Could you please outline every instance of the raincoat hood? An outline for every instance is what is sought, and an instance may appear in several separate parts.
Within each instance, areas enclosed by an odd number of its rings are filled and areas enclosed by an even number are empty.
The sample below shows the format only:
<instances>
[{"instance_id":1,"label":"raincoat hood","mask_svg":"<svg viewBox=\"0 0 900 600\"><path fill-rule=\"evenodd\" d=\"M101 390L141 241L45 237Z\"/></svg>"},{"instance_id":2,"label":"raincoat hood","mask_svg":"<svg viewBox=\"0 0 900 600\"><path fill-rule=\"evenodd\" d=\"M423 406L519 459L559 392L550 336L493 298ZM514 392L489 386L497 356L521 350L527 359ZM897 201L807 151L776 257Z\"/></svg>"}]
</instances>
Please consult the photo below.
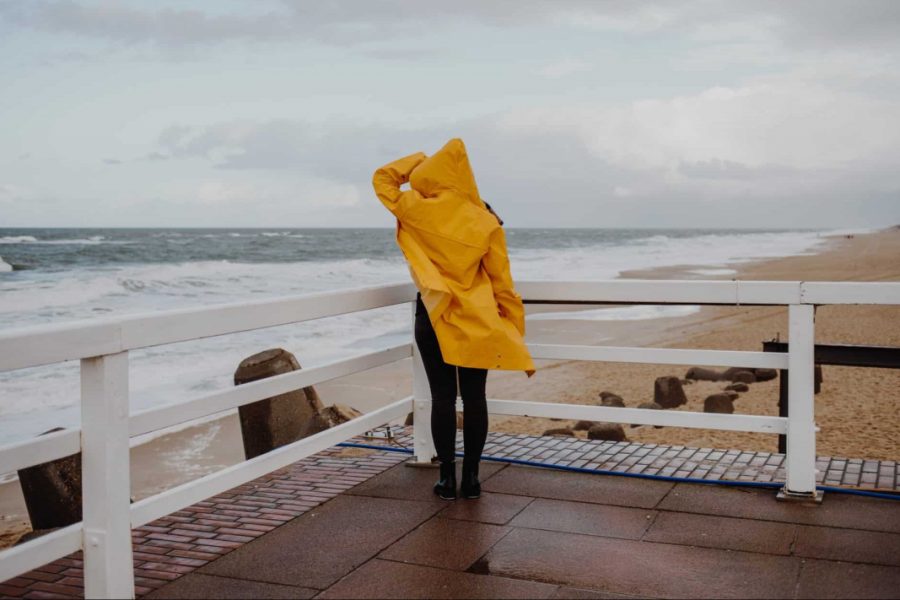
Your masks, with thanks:
<instances>
[{"instance_id":1,"label":"raincoat hood","mask_svg":"<svg viewBox=\"0 0 900 600\"><path fill-rule=\"evenodd\" d=\"M435 196L447 192L453 193L470 201L478 207L483 207L484 204L480 197L475 179L464 144L461 139L452 139L439 151L419 164L410 175L410 186L425 196Z\"/></svg>"},{"instance_id":2,"label":"raincoat hood","mask_svg":"<svg viewBox=\"0 0 900 600\"><path fill-rule=\"evenodd\" d=\"M449 364L473 368L523 370L530 376L536 371L524 341L525 324L523 303L513 286L504 232L496 216L491 213L480 196L464 143L459 139L453 139L431 157L418 153L397 160L378 169L373 176L373 184L377 197L397 219L396 240L407 261L412 279L420 292L436 334L444 361ZM399 187L408 181L411 189L403 191Z\"/></svg>"}]
</instances>

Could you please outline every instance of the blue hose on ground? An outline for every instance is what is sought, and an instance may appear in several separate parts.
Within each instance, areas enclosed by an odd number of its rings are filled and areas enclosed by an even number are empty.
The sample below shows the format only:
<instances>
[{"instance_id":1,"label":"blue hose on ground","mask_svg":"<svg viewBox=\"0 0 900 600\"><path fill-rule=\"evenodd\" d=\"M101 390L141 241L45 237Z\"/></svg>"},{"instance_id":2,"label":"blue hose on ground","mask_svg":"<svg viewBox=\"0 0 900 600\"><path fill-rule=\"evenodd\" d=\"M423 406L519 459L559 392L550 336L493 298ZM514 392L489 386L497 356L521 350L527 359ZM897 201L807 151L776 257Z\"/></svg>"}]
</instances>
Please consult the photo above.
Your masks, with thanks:
<instances>
[{"instance_id":1,"label":"blue hose on ground","mask_svg":"<svg viewBox=\"0 0 900 600\"><path fill-rule=\"evenodd\" d=\"M483 455L482 460L529 466L597 475L609 475L681 483L692 483L733 487L747 487L773 489L779 489L783 487L782 483L768 482L756 482L725 480L713 480L632 473L604 470L599 470L560 465L555 465L519 459L498 457ZM817 486L818 490L835 493L899 501L900 494L882 493L863 490L824 486ZM412 449L369 444L343 442L335 445L345 447L352 447L402 453L413 454ZM463 453L457 452L456 455L462 457Z\"/></svg>"}]
</instances>

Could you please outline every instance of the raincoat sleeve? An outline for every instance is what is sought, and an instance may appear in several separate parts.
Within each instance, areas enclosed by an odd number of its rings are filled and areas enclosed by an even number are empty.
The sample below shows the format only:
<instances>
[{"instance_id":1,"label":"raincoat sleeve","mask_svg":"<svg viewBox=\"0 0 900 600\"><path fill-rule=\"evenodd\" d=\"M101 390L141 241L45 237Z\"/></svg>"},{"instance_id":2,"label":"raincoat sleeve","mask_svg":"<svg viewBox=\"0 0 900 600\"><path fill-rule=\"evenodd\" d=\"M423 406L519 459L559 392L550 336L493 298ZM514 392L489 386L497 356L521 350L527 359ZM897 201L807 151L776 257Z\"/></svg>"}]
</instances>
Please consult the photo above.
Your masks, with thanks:
<instances>
[{"instance_id":1,"label":"raincoat sleeve","mask_svg":"<svg viewBox=\"0 0 900 600\"><path fill-rule=\"evenodd\" d=\"M521 297L516 293L511 275L504 230L499 226L491 235L489 247L487 252L482 259L482 264L491 281L493 291L501 316L510 320L514 325L521 335L525 336L525 312Z\"/></svg>"},{"instance_id":2,"label":"raincoat sleeve","mask_svg":"<svg viewBox=\"0 0 900 600\"><path fill-rule=\"evenodd\" d=\"M408 181L410 174L420 163L426 159L426 155L420 152L397 160L378 169L373 176L373 185L376 195L389 211L399 218L405 210L411 200L421 199L421 194L414 190L401 191L400 186Z\"/></svg>"}]
</instances>

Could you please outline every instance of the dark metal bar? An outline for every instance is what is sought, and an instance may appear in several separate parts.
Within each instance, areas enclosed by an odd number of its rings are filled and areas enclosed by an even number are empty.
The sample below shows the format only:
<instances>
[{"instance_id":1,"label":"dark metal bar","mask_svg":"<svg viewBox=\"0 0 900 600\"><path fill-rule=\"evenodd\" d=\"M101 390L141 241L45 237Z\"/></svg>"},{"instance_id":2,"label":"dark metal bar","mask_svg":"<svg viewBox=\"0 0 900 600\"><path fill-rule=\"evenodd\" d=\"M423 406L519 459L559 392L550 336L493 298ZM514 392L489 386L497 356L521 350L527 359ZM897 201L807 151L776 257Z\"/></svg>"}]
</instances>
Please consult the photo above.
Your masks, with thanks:
<instances>
[{"instance_id":1,"label":"dark metal bar","mask_svg":"<svg viewBox=\"0 0 900 600\"><path fill-rule=\"evenodd\" d=\"M821 381L821 364L831 365L865 367L882 368L900 368L900 347L869 346L855 345L835 345L815 344L814 349L814 362L816 366L816 384L815 393L819 392ZM787 370L779 370L779 416L788 417L788 382L789 374ZM788 342L766 341L762 343L764 352L776 352L787 353L789 347ZM779 435L778 446L780 453L786 453L786 435Z\"/></svg>"},{"instance_id":2,"label":"dark metal bar","mask_svg":"<svg viewBox=\"0 0 900 600\"><path fill-rule=\"evenodd\" d=\"M819 364L864 367L887 368L900 368L900 347L871 346L855 345L835 345L815 344L814 349L814 363ZM763 352L788 352L788 342L766 341L763 345Z\"/></svg>"},{"instance_id":3,"label":"dark metal bar","mask_svg":"<svg viewBox=\"0 0 900 600\"><path fill-rule=\"evenodd\" d=\"M789 372L786 368L779 371L779 397L778 402L779 416L784 417L788 417L788 382ZM783 454L787 454L787 436L784 434L779 434L778 439L778 451Z\"/></svg>"}]
</instances>

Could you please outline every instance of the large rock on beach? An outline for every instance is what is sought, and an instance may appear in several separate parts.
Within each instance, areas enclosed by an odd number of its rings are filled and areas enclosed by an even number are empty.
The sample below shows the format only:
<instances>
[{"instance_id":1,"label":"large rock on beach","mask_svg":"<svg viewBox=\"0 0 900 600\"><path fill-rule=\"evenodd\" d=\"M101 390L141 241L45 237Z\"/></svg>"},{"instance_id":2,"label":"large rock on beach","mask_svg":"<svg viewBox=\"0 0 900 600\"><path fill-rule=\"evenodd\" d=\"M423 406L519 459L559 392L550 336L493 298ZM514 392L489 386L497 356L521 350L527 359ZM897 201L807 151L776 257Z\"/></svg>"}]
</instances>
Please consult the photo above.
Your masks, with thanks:
<instances>
[{"instance_id":1,"label":"large rock on beach","mask_svg":"<svg viewBox=\"0 0 900 600\"><path fill-rule=\"evenodd\" d=\"M65 457L18 470L17 474L25 501L32 528L37 536L50 530L74 524L82 520L82 486L81 453ZM44 435L64 430L62 428L54 428L40 435Z\"/></svg>"},{"instance_id":2,"label":"large rock on beach","mask_svg":"<svg viewBox=\"0 0 900 600\"><path fill-rule=\"evenodd\" d=\"M573 429L576 431L585 431L589 430L589 429L598 422L586 420L580 420L574 425Z\"/></svg>"},{"instance_id":3,"label":"large rock on beach","mask_svg":"<svg viewBox=\"0 0 900 600\"><path fill-rule=\"evenodd\" d=\"M752 370L745 367L729 367L723 371L721 375L723 380L731 381L734 374L741 371L745 371Z\"/></svg>"},{"instance_id":4,"label":"large rock on beach","mask_svg":"<svg viewBox=\"0 0 900 600\"><path fill-rule=\"evenodd\" d=\"M327 425L326 429L349 421L358 417L362 416L362 413L356 409L342 404L336 404L324 408L319 411L319 415Z\"/></svg>"},{"instance_id":5,"label":"large rock on beach","mask_svg":"<svg viewBox=\"0 0 900 600\"><path fill-rule=\"evenodd\" d=\"M239 407L239 415L246 458L250 459L322 430L324 418L319 413L324 408L315 389L310 386L305 388L278 395ZM235 386L302 369L294 354L280 348L274 348L252 355L241 362L234 374Z\"/></svg>"},{"instance_id":6,"label":"large rock on beach","mask_svg":"<svg viewBox=\"0 0 900 600\"><path fill-rule=\"evenodd\" d=\"M663 407L659 404L655 402L645 402L640 404L636 407L640 409L655 410L663 410ZM641 424L631 424L631 428L641 427ZM654 428L659 429L663 428L663 426L655 425Z\"/></svg>"},{"instance_id":7,"label":"large rock on beach","mask_svg":"<svg viewBox=\"0 0 900 600\"><path fill-rule=\"evenodd\" d=\"M624 429L621 424L611 423L597 423L589 429L587 435L588 439L595 440L616 441L614 442L627 441Z\"/></svg>"},{"instance_id":8,"label":"large rock on beach","mask_svg":"<svg viewBox=\"0 0 900 600\"><path fill-rule=\"evenodd\" d=\"M707 397L704 402L704 412L709 413L721 413L734 414L733 398L729 395L722 393L720 394L714 394Z\"/></svg>"},{"instance_id":9,"label":"large rock on beach","mask_svg":"<svg viewBox=\"0 0 900 600\"><path fill-rule=\"evenodd\" d=\"M664 409L677 407L687 403L687 399L679 378L674 376L666 376L657 378L654 383L654 402Z\"/></svg>"},{"instance_id":10,"label":"large rock on beach","mask_svg":"<svg viewBox=\"0 0 900 600\"><path fill-rule=\"evenodd\" d=\"M778 375L778 371L776 369L764 368L754 368L753 371L755 375L758 382L763 382L772 380L776 379Z\"/></svg>"},{"instance_id":11,"label":"large rock on beach","mask_svg":"<svg viewBox=\"0 0 900 600\"><path fill-rule=\"evenodd\" d=\"M711 369L699 367L692 367L686 372L685 379L708 381L719 381L723 379L723 375L721 372Z\"/></svg>"},{"instance_id":12,"label":"large rock on beach","mask_svg":"<svg viewBox=\"0 0 900 600\"><path fill-rule=\"evenodd\" d=\"M756 382L756 376L752 371L748 370L740 370L733 373L728 379L729 380L734 383L744 383L748 384Z\"/></svg>"},{"instance_id":13,"label":"large rock on beach","mask_svg":"<svg viewBox=\"0 0 900 600\"><path fill-rule=\"evenodd\" d=\"M624 408L625 406L624 400L618 395L611 394L601 398L601 406L614 407Z\"/></svg>"},{"instance_id":14,"label":"large rock on beach","mask_svg":"<svg viewBox=\"0 0 900 600\"><path fill-rule=\"evenodd\" d=\"M544 436L575 436L573 429L565 427L566 428L553 428L545 430L542 434Z\"/></svg>"},{"instance_id":15,"label":"large rock on beach","mask_svg":"<svg viewBox=\"0 0 900 600\"><path fill-rule=\"evenodd\" d=\"M723 388L727 391L742 392L749 392L749 386L745 383L733 383Z\"/></svg>"}]
</instances>

